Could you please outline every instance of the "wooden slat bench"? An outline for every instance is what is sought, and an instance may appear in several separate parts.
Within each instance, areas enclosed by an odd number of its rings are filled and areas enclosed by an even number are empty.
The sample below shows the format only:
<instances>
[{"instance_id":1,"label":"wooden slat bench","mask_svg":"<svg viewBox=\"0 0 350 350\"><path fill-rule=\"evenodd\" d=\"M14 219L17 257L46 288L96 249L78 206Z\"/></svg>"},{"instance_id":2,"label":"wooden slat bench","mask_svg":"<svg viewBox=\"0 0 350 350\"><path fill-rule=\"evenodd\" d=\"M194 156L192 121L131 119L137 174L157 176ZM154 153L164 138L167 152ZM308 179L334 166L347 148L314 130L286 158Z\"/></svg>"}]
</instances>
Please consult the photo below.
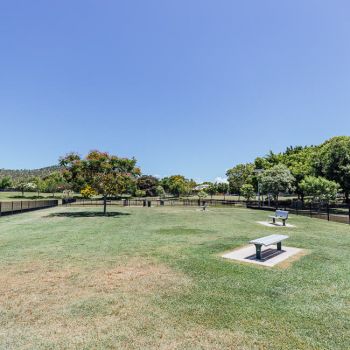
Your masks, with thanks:
<instances>
[{"instance_id":1,"label":"wooden slat bench","mask_svg":"<svg viewBox=\"0 0 350 350\"><path fill-rule=\"evenodd\" d=\"M270 215L269 218L272 218L273 222L274 225L278 219L282 220L283 224L283 226L286 226L286 221L288 218L288 211L278 210L276 210L275 213L275 215Z\"/></svg>"},{"instance_id":2,"label":"wooden slat bench","mask_svg":"<svg viewBox=\"0 0 350 350\"><path fill-rule=\"evenodd\" d=\"M250 241L250 243L255 245L256 249L256 259L261 260L261 247L263 246L267 246L275 244L277 244L277 250L282 250L282 241L290 237L286 235L282 235L274 234L272 235L271 235L260 238Z\"/></svg>"}]
</instances>

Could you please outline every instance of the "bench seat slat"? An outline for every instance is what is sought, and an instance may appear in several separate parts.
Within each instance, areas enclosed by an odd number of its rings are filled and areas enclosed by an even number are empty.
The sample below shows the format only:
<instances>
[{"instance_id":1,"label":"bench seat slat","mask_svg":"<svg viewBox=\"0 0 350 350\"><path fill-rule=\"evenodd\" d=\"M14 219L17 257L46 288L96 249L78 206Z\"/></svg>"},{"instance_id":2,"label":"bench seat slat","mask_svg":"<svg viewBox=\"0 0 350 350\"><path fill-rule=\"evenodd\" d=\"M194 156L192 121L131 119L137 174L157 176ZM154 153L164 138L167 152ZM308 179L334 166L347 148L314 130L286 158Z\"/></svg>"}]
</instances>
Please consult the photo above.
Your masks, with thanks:
<instances>
[{"instance_id":1,"label":"bench seat slat","mask_svg":"<svg viewBox=\"0 0 350 350\"><path fill-rule=\"evenodd\" d=\"M288 238L290 237L286 235L282 235L274 234L272 235L271 235L260 238L250 241L250 243L255 244L260 244L266 246L278 243L279 242Z\"/></svg>"}]
</instances>

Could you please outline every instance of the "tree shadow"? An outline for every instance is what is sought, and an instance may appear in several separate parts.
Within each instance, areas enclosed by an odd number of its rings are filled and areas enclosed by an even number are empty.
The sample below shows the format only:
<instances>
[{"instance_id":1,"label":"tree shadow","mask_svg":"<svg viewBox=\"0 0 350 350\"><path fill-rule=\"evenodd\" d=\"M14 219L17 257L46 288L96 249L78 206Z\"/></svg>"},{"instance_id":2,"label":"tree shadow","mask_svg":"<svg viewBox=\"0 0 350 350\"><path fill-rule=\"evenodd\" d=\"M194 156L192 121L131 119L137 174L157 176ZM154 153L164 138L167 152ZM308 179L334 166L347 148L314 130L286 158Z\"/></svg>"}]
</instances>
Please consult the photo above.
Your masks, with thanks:
<instances>
[{"instance_id":1,"label":"tree shadow","mask_svg":"<svg viewBox=\"0 0 350 350\"><path fill-rule=\"evenodd\" d=\"M39 199L49 199L54 197L35 196L37 195L33 196L35 195L31 196L27 196L15 195L13 196L8 196L9 199L21 199L25 200L30 199L30 200ZM55 199L57 199L56 197Z\"/></svg>"},{"instance_id":2,"label":"tree shadow","mask_svg":"<svg viewBox=\"0 0 350 350\"><path fill-rule=\"evenodd\" d=\"M87 211L81 211L79 212L66 212L50 213L52 214L45 216L48 217L66 217L73 218L92 217L114 217L130 215L129 213L117 212L107 212L105 215L103 212Z\"/></svg>"}]
</instances>

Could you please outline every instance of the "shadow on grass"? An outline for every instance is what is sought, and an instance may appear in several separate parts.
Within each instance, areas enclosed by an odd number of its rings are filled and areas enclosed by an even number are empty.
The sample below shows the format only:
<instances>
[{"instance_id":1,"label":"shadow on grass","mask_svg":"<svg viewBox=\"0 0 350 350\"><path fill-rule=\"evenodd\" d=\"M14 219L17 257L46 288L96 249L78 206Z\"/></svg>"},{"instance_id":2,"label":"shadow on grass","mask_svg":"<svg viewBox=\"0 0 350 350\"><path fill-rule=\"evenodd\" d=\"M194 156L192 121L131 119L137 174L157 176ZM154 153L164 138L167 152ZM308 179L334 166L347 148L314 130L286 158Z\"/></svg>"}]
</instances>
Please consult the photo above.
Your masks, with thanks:
<instances>
[{"instance_id":1,"label":"shadow on grass","mask_svg":"<svg viewBox=\"0 0 350 350\"><path fill-rule=\"evenodd\" d=\"M44 199L59 199L58 197L56 198L51 197L37 196L35 195L31 196L27 196L15 195L13 196L9 196L6 198L13 199L18 199L27 200Z\"/></svg>"},{"instance_id":2,"label":"shadow on grass","mask_svg":"<svg viewBox=\"0 0 350 350\"><path fill-rule=\"evenodd\" d=\"M53 213L45 217L68 217L73 218L92 217L116 217L121 216L130 215L129 213L117 212L107 212L104 216L104 212L86 211L83 211L79 212L65 212Z\"/></svg>"}]
</instances>

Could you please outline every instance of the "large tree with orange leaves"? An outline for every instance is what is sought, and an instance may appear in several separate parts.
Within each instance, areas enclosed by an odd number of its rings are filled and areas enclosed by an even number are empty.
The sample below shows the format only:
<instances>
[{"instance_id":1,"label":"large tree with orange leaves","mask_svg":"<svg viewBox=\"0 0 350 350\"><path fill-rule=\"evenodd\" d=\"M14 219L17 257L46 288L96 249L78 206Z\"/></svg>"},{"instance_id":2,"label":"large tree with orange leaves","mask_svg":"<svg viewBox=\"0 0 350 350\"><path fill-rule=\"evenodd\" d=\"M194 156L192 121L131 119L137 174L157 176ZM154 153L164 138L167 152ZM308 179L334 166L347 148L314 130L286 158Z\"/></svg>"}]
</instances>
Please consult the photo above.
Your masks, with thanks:
<instances>
[{"instance_id":1,"label":"large tree with orange leaves","mask_svg":"<svg viewBox=\"0 0 350 350\"><path fill-rule=\"evenodd\" d=\"M103 197L103 211L106 215L106 206L108 197L122 194L140 174L140 169L136 167L136 159L120 158L106 152L102 152L95 150L89 153L86 157L82 158L77 153L71 153L60 159L60 164L63 168L63 174L65 178L72 186L75 190L79 190L84 186L88 185L99 194Z\"/></svg>"}]
</instances>

